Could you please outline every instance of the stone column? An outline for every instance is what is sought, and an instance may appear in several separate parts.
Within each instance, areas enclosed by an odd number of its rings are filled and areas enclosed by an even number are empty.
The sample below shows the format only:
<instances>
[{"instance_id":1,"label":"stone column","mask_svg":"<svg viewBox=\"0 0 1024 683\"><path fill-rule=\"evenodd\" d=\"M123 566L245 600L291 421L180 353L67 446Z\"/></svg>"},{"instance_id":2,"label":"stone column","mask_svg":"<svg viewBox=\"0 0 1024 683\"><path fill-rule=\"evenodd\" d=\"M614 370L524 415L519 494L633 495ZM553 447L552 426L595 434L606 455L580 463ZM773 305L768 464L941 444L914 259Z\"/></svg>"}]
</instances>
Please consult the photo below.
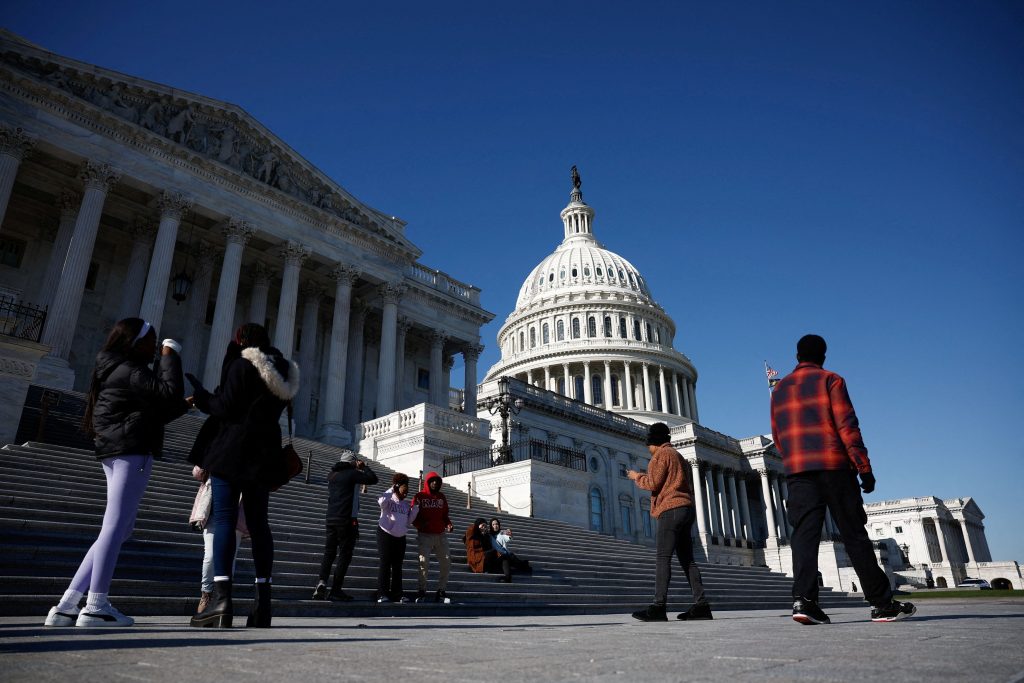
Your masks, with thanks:
<instances>
[{"instance_id":1,"label":"stone column","mask_svg":"<svg viewBox=\"0 0 1024 683\"><path fill-rule=\"evenodd\" d=\"M20 163L31 150L35 143L34 139L26 134L21 128L10 128L6 126L0 126L0 225L4 219Z\"/></svg>"},{"instance_id":2,"label":"stone column","mask_svg":"<svg viewBox=\"0 0 1024 683\"><path fill-rule=\"evenodd\" d=\"M739 487L739 497L741 516L746 528L745 540L752 541L754 534L752 524L752 520L749 509L748 500L748 491L746 487L746 481L745 477L738 477Z\"/></svg>"},{"instance_id":3,"label":"stone column","mask_svg":"<svg viewBox=\"0 0 1024 683\"><path fill-rule=\"evenodd\" d=\"M713 535L717 537L723 537L718 505L716 501L716 494L713 479L712 466L709 464L705 470L705 481L708 493L708 506L711 514L712 530Z\"/></svg>"},{"instance_id":4,"label":"stone column","mask_svg":"<svg viewBox=\"0 0 1024 683\"><path fill-rule=\"evenodd\" d=\"M351 295L352 287L359 277L359 270L344 264L339 264L330 274L335 283L334 307L329 347L327 377L321 413L321 427L318 433L319 439L335 445L346 445L349 441L349 435L343 426L343 419L346 383L347 358L349 343L349 322L351 311Z\"/></svg>"},{"instance_id":5,"label":"stone column","mask_svg":"<svg viewBox=\"0 0 1024 683\"><path fill-rule=\"evenodd\" d=\"M718 487L718 502L721 508L724 535L728 538L734 538L736 537L726 489L725 485L723 468L716 468L716 476Z\"/></svg>"},{"instance_id":6,"label":"stone column","mask_svg":"<svg viewBox=\"0 0 1024 683\"><path fill-rule=\"evenodd\" d=\"M401 409L405 407L405 370L406 342L408 330L412 328L412 321L408 318L404 316L399 316L396 328L396 341L395 346L396 350L395 359L395 386L394 405L396 410Z\"/></svg>"},{"instance_id":7,"label":"stone column","mask_svg":"<svg viewBox=\"0 0 1024 683\"><path fill-rule=\"evenodd\" d=\"M695 497L695 502L698 532L702 535L706 535L708 532L707 521L704 504L704 498L703 481L700 470L700 461L695 459L689 462L692 473L692 480Z\"/></svg>"},{"instance_id":8,"label":"stone column","mask_svg":"<svg viewBox=\"0 0 1024 683\"><path fill-rule=\"evenodd\" d=\"M284 265L279 303L277 312L274 339L274 345L282 354L286 358L290 358L293 354L297 303L300 275L302 263L309 257L312 249L294 241L290 241L280 250L280 255L284 260Z\"/></svg>"},{"instance_id":9,"label":"stone column","mask_svg":"<svg viewBox=\"0 0 1024 683\"><path fill-rule=\"evenodd\" d=\"M479 357L482 352L484 347L479 344L469 344L463 350L465 372L464 387L464 413L471 416L477 416L477 364Z\"/></svg>"},{"instance_id":10,"label":"stone column","mask_svg":"<svg viewBox=\"0 0 1024 683\"><path fill-rule=\"evenodd\" d=\"M973 548L973 544L971 538L970 528L966 519L966 518L960 520L961 533L963 535L968 556L968 562L971 564L976 564L976 557Z\"/></svg>"},{"instance_id":11,"label":"stone column","mask_svg":"<svg viewBox=\"0 0 1024 683\"><path fill-rule=\"evenodd\" d=\"M80 169L79 176L84 185L83 201L77 215L67 255L46 321L42 342L51 347L50 357L67 360L77 323L86 281L105 200L110 187L120 179L120 174L108 165L89 161Z\"/></svg>"},{"instance_id":12,"label":"stone column","mask_svg":"<svg viewBox=\"0 0 1024 683\"><path fill-rule=\"evenodd\" d=\"M624 408L628 410L634 410L634 401L630 364L628 361L624 361L624 376L623 399L622 403Z\"/></svg>"},{"instance_id":13,"label":"stone column","mask_svg":"<svg viewBox=\"0 0 1024 683\"><path fill-rule=\"evenodd\" d=\"M544 379L545 384L544 389L548 391L552 391L551 380L551 375L550 366L544 366L545 377L545 381Z\"/></svg>"},{"instance_id":14,"label":"stone column","mask_svg":"<svg viewBox=\"0 0 1024 683\"><path fill-rule=\"evenodd\" d=\"M680 395L679 386L679 377L678 373L673 372L672 384L675 407L675 414L679 416L683 416L683 406Z\"/></svg>"},{"instance_id":15,"label":"stone column","mask_svg":"<svg viewBox=\"0 0 1024 683\"><path fill-rule=\"evenodd\" d=\"M446 355L443 362L443 389L442 391L443 401L442 408L450 409L451 399L450 383L451 371L454 366L454 357Z\"/></svg>"},{"instance_id":16,"label":"stone column","mask_svg":"<svg viewBox=\"0 0 1024 683\"><path fill-rule=\"evenodd\" d=\"M946 542L946 535L945 526L942 519L939 516L934 517L937 537L945 564L949 565L953 564L951 557L948 550L948 546Z\"/></svg>"},{"instance_id":17,"label":"stone column","mask_svg":"<svg viewBox=\"0 0 1024 683\"><path fill-rule=\"evenodd\" d=\"M207 243L201 241L198 246L197 263L194 279L189 296L186 329L186 336L181 340L183 345L182 358L184 370L193 374L200 374L203 349L201 345L202 329L205 323L215 261L220 253Z\"/></svg>"},{"instance_id":18,"label":"stone column","mask_svg":"<svg viewBox=\"0 0 1024 683\"><path fill-rule=\"evenodd\" d=\"M604 370L602 378L603 394L603 408L606 410L611 410L613 406L613 400L611 384L611 364L609 360L603 361Z\"/></svg>"},{"instance_id":19,"label":"stone column","mask_svg":"<svg viewBox=\"0 0 1024 683\"><path fill-rule=\"evenodd\" d=\"M729 502L732 509L733 520L735 528L735 538L742 540L746 540L746 533L744 529L744 523L740 512L739 499L737 495L735 472L729 470L727 477L727 487L729 495Z\"/></svg>"},{"instance_id":20,"label":"stone column","mask_svg":"<svg viewBox=\"0 0 1024 683\"><path fill-rule=\"evenodd\" d=\"M692 409L691 417L694 421L699 423L699 412L698 412L695 389L695 383L690 383L689 386L690 401L691 411Z\"/></svg>"},{"instance_id":21,"label":"stone column","mask_svg":"<svg viewBox=\"0 0 1024 683\"><path fill-rule=\"evenodd\" d=\"M443 353L444 345L447 339L447 335L443 330L431 330L430 337L431 344L430 355L430 402L434 405L441 406L445 406L444 397L440 396L444 384L442 380L443 366Z\"/></svg>"},{"instance_id":22,"label":"stone column","mask_svg":"<svg viewBox=\"0 0 1024 683\"><path fill-rule=\"evenodd\" d=\"M365 347L364 340L365 324L369 310L362 301L357 300L352 305L349 343L347 355L347 366L345 379L346 385L344 403L344 424L348 427L353 427L360 421L364 368Z\"/></svg>"},{"instance_id":23,"label":"stone column","mask_svg":"<svg viewBox=\"0 0 1024 683\"><path fill-rule=\"evenodd\" d=\"M253 282L250 294L250 303L248 321L266 325L268 297L270 282L275 273L263 261L256 261L252 268Z\"/></svg>"},{"instance_id":24,"label":"stone column","mask_svg":"<svg viewBox=\"0 0 1024 683\"><path fill-rule=\"evenodd\" d=\"M378 385L376 411L378 418L394 411L396 347L398 308L399 301L406 289L400 282L383 283L378 289L383 303L379 358L378 363Z\"/></svg>"},{"instance_id":25,"label":"stone column","mask_svg":"<svg viewBox=\"0 0 1024 683\"><path fill-rule=\"evenodd\" d=\"M310 424L313 389L314 368L316 364L316 350L318 333L319 309L323 294L321 287L314 283L309 283L302 291L303 307L301 345L299 351L300 387L294 403L294 417L298 425L302 425L306 434L313 434L316 425Z\"/></svg>"},{"instance_id":26,"label":"stone column","mask_svg":"<svg viewBox=\"0 0 1024 683\"><path fill-rule=\"evenodd\" d=\"M779 480L777 476L772 481L772 486L775 496L775 501L777 506L780 538L785 539L789 539L788 522L779 485Z\"/></svg>"},{"instance_id":27,"label":"stone column","mask_svg":"<svg viewBox=\"0 0 1024 683\"><path fill-rule=\"evenodd\" d=\"M682 394L684 410L684 415L692 420L693 416L689 395L689 380L683 375L682 380L683 390Z\"/></svg>"},{"instance_id":28,"label":"stone column","mask_svg":"<svg viewBox=\"0 0 1024 683\"><path fill-rule=\"evenodd\" d=\"M660 396L662 407L662 413L671 414L669 407L664 367L659 365L658 369L659 373L659 384Z\"/></svg>"},{"instance_id":29,"label":"stone column","mask_svg":"<svg viewBox=\"0 0 1024 683\"><path fill-rule=\"evenodd\" d=\"M128 271L121 286L122 295L117 317L119 320L129 317L140 317L140 302L146 282L147 266L150 261L150 250L154 242L156 232L151 224L142 217L136 217L135 223L130 230L130 234L133 239Z\"/></svg>"},{"instance_id":30,"label":"stone column","mask_svg":"<svg viewBox=\"0 0 1024 683\"><path fill-rule=\"evenodd\" d=\"M584 381L584 402L589 405L594 405L593 395L590 376L590 365L589 361L584 361L583 365Z\"/></svg>"},{"instance_id":31,"label":"stone column","mask_svg":"<svg viewBox=\"0 0 1024 683\"><path fill-rule=\"evenodd\" d=\"M565 363L562 365L563 369L564 395L571 398L573 397L573 392L569 365Z\"/></svg>"},{"instance_id":32,"label":"stone column","mask_svg":"<svg viewBox=\"0 0 1024 683\"><path fill-rule=\"evenodd\" d=\"M218 287L214 314L206 357L206 365L203 377L204 386L211 391L219 385L220 373L225 351L232 335L234 322L237 292L244 248L255 232L251 225L240 219L232 218L222 229L226 244Z\"/></svg>"},{"instance_id":33,"label":"stone column","mask_svg":"<svg viewBox=\"0 0 1024 683\"><path fill-rule=\"evenodd\" d=\"M767 469L759 469L758 471L761 482L768 531L768 538L778 543L778 537L776 527L776 521L770 483Z\"/></svg>"},{"instance_id":34,"label":"stone column","mask_svg":"<svg viewBox=\"0 0 1024 683\"><path fill-rule=\"evenodd\" d=\"M653 395L648 363L642 363L643 389L644 411L653 411L654 405Z\"/></svg>"},{"instance_id":35,"label":"stone column","mask_svg":"<svg viewBox=\"0 0 1024 683\"><path fill-rule=\"evenodd\" d=\"M160 213L159 224L139 313L139 317L150 322L153 327L159 331L161 326L179 226L183 214L191 208L192 202L182 194L163 191L157 203Z\"/></svg>"},{"instance_id":36,"label":"stone column","mask_svg":"<svg viewBox=\"0 0 1024 683\"><path fill-rule=\"evenodd\" d=\"M69 190L63 190L59 199L60 211L59 225L54 243L52 248L38 299L46 308L52 307L53 296L59 282L71 240L81 199L78 194Z\"/></svg>"}]
</instances>

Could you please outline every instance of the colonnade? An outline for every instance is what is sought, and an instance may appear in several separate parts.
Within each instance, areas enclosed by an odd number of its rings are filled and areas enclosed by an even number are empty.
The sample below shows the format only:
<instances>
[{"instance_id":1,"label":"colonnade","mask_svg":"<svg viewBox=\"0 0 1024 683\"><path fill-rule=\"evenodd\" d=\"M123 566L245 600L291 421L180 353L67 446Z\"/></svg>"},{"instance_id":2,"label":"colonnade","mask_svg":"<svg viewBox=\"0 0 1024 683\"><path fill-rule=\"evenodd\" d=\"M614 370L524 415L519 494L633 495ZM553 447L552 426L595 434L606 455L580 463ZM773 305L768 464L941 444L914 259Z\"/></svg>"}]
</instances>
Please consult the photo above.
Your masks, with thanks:
<instances>
[{"instance_id":1,"label":"colonnade","mask_svg":"<svg viewBox=\"0 0 1024 683\"><path fill-rule=\"evenodd\" d=\"M677 370L659 364L639 361L596 359L543 365L514 375L528 384L557 392L595 406L635 411L660 412L676 415L699 421L697 407L695 383L689 376Z\"/></svg>"},{"instance_id":2,"label":"colonnade","mask_svg":"<svg viewBox=\"0 0 1024 683\"><path fill-rule=\"evenodd\" d=\"M319 286L309 278L303 287L303 265L311 253L310 247L292 239L280 242L277 263L256 262L247 319L265 321L271 278L280 271L281 283L272 343L287 357L294 355L300 290L303 294L301 327L305 338L297 359L307 380L297 413L307 418L315 368L325 366L318 434L329 437L358 422L358 403L361 399L367 305L353 298L353 288L363 274L352 264L338 261L329 275L334 285L330 328L324 362L315 356L319 310L325 298ZM39 297L49 309L41 341L51 347L50 359L67 365L103 211L110 190L121 180L121 172L105 163L86 161L76 174L82 185L82 194L65 190L60 197L60 221ZM221 253L204 242L200 250L182 332L183 360L186 370L202 375L205 386L218 386L224 350L233 332L245 249L258 230L249 220L234 215L216 227L226 243ZM193 199L168 188L157 196L158 226L142 223L131 229L132 251L118 307L111 315L143 317L159 330L163 321L174 252L182 216L193 207ZM379 283L372 292L363 287L360 292L380 309L380 328L375 413L380 416L396 410L405 368L405 342L413 321L400 314L400 302L408 287L399 272L394 281ZM444 375L452 366L446 343L465 356L465 412L476 413L476 367L482 348L479 344L448 338L446 330L425 330L431 341L430 402L447 407L449 384ZM20 161L33 144L21 131L0 127L0 223L4 217ZM208 342L198 349L218 260L219 274Z\"/></svg>"}]
</instances>

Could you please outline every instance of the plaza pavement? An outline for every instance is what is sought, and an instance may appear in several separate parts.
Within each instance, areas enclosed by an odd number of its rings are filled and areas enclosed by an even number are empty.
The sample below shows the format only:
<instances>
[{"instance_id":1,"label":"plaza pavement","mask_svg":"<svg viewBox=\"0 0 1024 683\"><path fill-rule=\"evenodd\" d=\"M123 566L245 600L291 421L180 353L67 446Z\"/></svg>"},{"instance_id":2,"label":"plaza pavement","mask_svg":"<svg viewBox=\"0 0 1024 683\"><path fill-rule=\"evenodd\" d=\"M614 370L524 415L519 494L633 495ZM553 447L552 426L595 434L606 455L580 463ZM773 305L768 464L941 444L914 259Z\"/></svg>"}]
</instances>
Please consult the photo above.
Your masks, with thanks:
<instances>
[{"instance_id":1,"label":"plaza pavement","mask_svg":"<svg viewBox=\"0 0 1024 683\"><path fill-rule=\"evenodd\" d=\"M1024 599L921 601L917 617L893 624L870 623L867 607L832 610L832 626L801 626L779 611L721 611L713 622L640 623L625 615L473 617L280 618L273 629L194 630L187 627L180 618L144 617L129 629L46 629L39 625L44 618L0 617L0 680L7 682L190 681L373 681L403 683L517 681L723 681L734 683L769 681L956 681L1009 683L1024 681Z\"/></svg>"}]
</instances>

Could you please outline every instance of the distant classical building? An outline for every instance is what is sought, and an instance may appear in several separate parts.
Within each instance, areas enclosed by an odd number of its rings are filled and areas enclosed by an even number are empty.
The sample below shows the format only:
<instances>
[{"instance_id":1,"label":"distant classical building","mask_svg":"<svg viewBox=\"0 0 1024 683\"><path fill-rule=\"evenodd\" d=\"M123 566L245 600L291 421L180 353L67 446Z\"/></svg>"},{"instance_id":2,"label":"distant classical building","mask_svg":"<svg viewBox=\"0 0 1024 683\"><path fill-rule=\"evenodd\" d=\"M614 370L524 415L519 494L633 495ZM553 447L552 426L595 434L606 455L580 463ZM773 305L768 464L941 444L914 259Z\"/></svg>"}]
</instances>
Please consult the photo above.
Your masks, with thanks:
<instances>
[{"instance_id":1,"label":"distant classical building","mask_svg":"<svg viewBox=\"0 0 1024 683\"><path fill-rule=\"evenodd\" d=\"M992 561L982 520L986 517L972 497L943 500L929 496L865 504L868 531L886 561L887 570L898 584L943 588L956 586L966 578L987 579L994 588L1024 589L1020 567L1016 561Z\"/></svg>"}]
</instances>

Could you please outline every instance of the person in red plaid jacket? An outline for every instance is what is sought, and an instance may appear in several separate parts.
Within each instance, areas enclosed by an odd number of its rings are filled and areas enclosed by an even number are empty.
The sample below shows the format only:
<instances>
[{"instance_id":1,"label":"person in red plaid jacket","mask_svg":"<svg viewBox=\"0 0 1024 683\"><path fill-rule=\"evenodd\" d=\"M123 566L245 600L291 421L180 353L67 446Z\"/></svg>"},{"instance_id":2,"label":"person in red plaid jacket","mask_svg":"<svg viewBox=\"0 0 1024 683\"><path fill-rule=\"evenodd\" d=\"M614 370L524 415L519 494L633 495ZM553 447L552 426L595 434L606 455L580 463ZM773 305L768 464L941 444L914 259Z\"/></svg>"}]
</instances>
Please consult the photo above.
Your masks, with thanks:
<instances>
[{"instance_id":1,"label":"person in red plaid jacket","mask_svg":"<svg viewBox=\"0 0 1024 683\"><path fill-rule=\"evenodd\" d=\"M794 579L793 588L793 620L805 624L827 624L831 621L818 605L818 551L826 510L830 512L838 528L848 555L863 587L865 598L872 604L871 619L877 622L893 621L915 614L916 608L910 603L902 603L893 599L889 581L877 562L872 544L865 529L867 519L857 481L865 494L875 489L875 480L854 409L842 376L823 369L827 342L819 335L805 335L797 344L797 367L774 387L771 403L772 434L776 449L781 453L788 484L788 516L794 529L791 540Z\"/></svg>"}]
</instances>

